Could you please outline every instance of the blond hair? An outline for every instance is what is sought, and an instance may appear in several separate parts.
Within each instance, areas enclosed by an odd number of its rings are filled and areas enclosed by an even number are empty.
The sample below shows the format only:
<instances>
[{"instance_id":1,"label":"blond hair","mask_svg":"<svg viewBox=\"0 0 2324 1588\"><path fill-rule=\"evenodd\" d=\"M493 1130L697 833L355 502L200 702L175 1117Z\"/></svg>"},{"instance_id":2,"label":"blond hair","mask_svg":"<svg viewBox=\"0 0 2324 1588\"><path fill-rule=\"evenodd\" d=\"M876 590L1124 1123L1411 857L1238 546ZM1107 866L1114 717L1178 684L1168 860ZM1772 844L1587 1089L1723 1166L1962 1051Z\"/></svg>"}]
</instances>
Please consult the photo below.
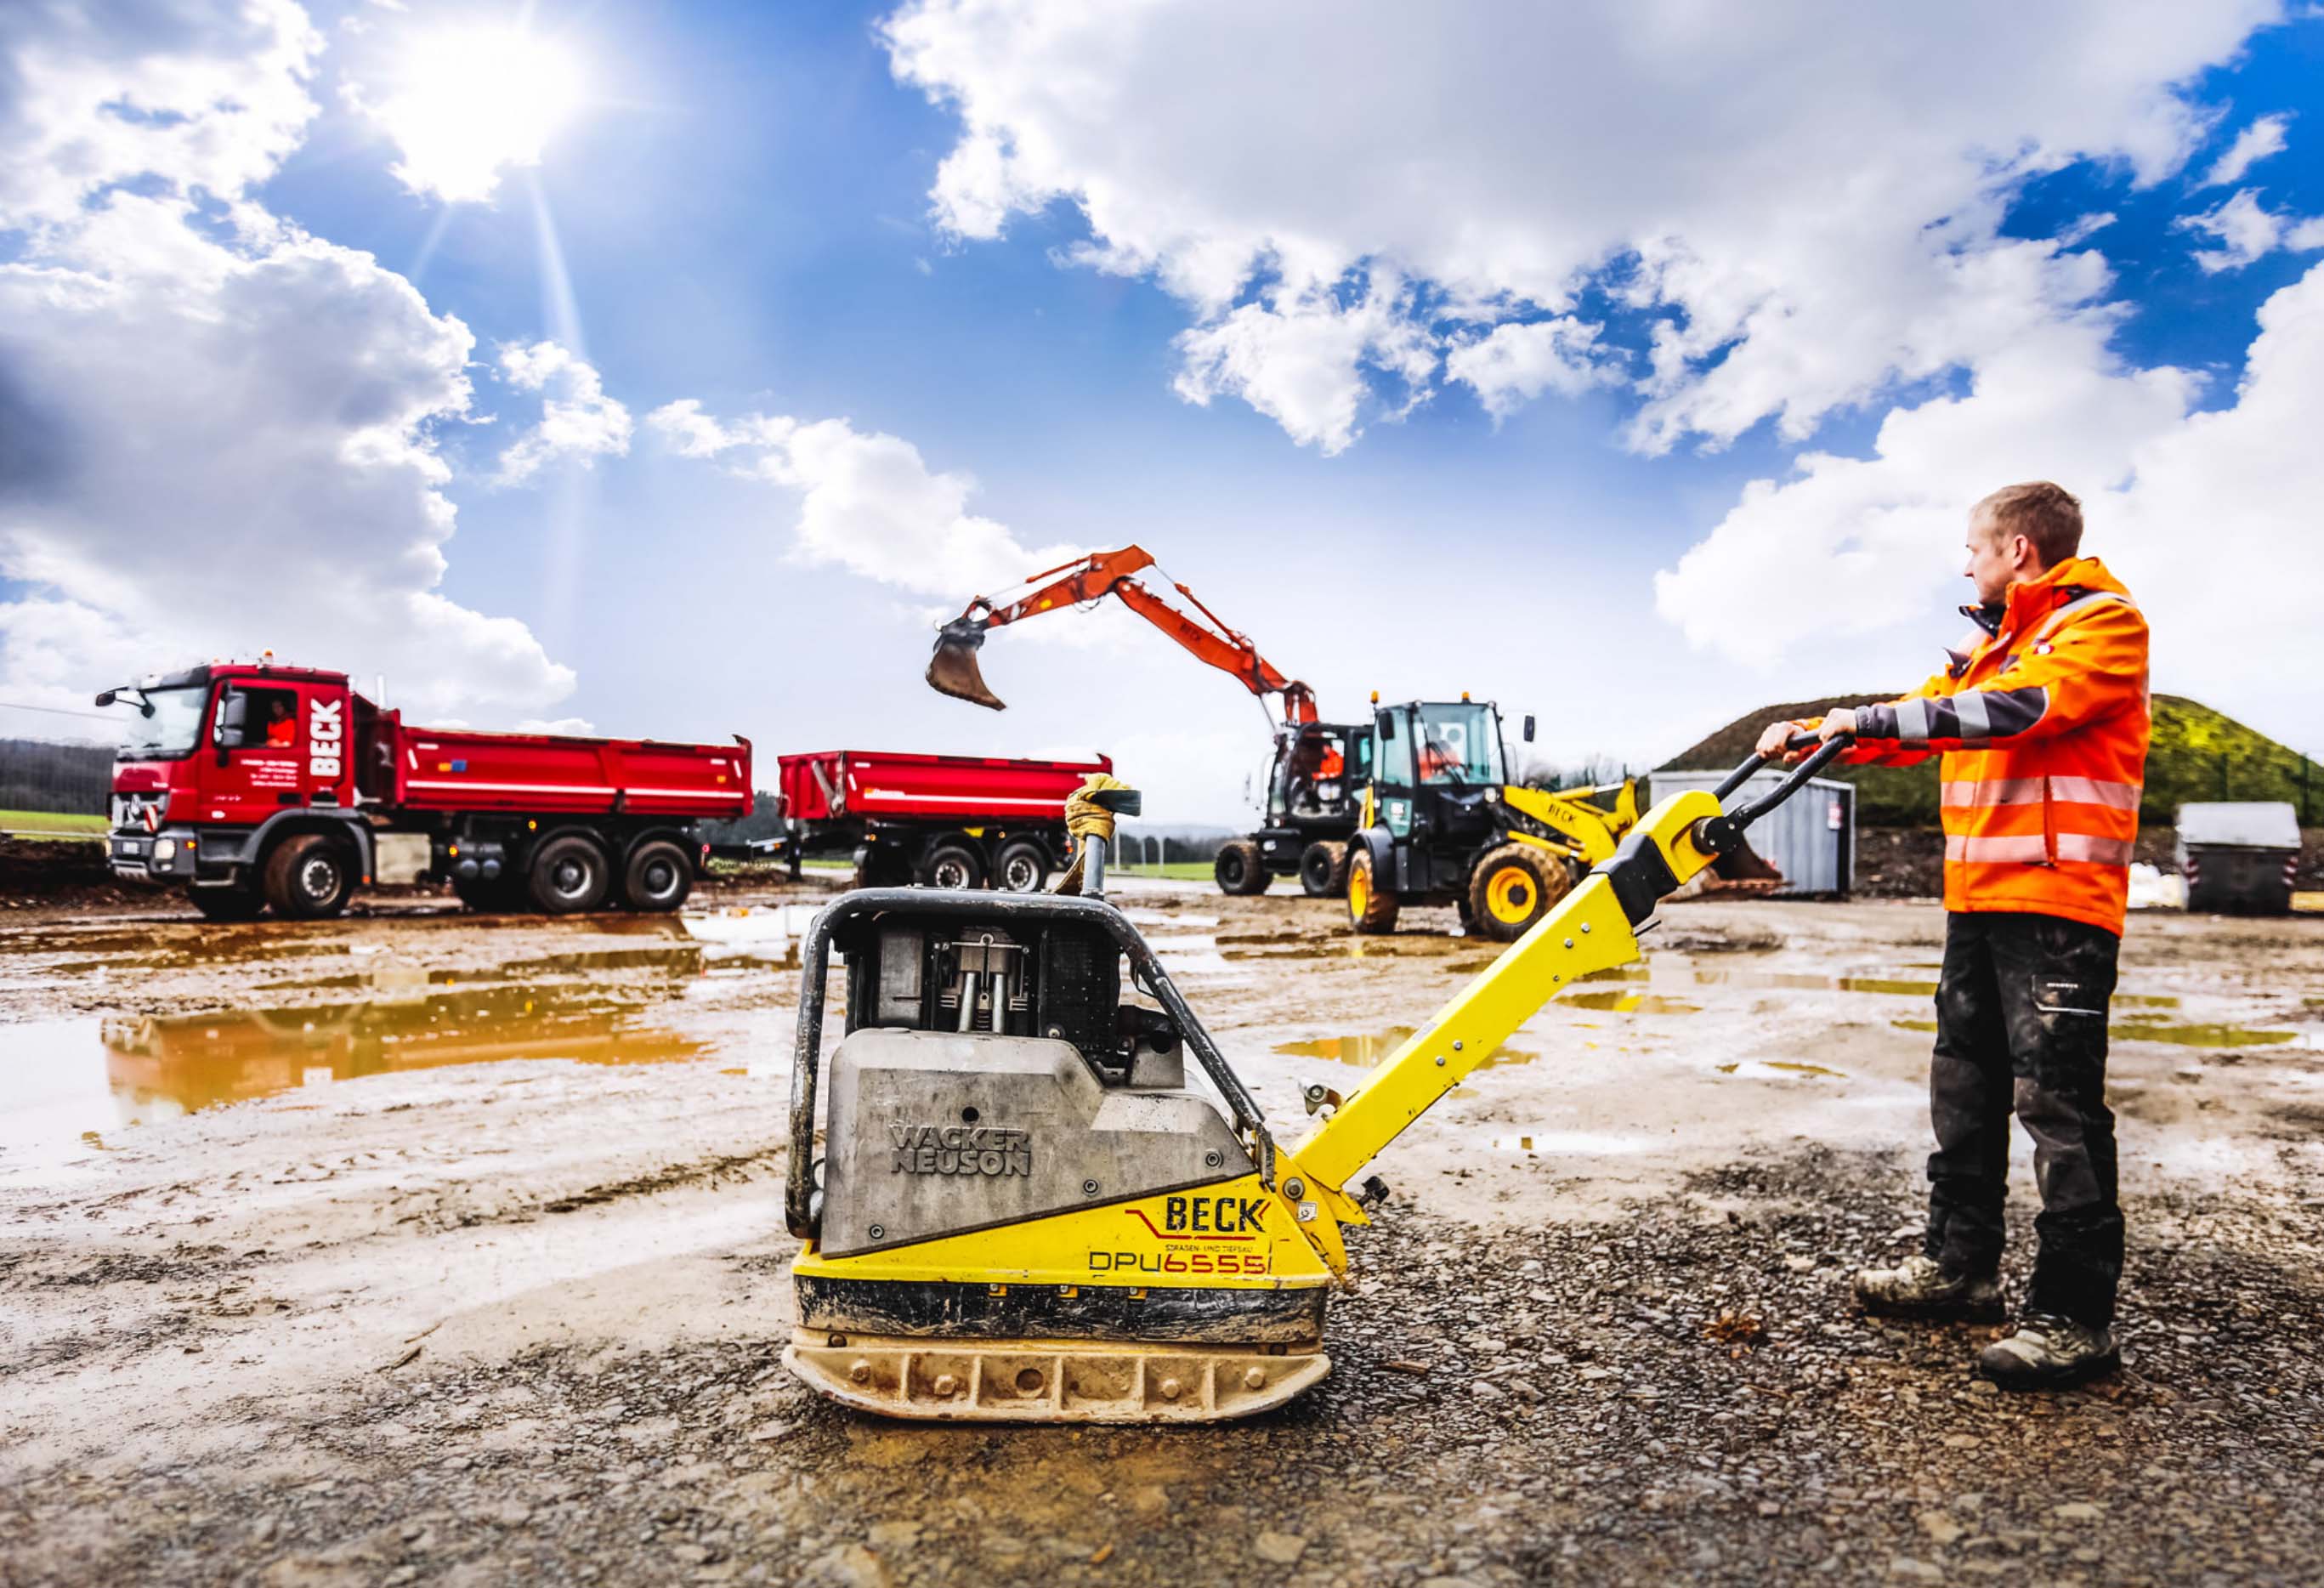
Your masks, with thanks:
<instances>
[{"instance_id":1,"label":"blond hair","mask_svg":"<svg viewBox=\"0 0 2324 1588\"><path fill-rule=\"evenodd\" d=\"M2022 534L2031 542L2046 568L2078 554L2083 528L2080 501L2059 485L2043 480L2005 486L1983 498L1972 508L1971 521L1989 520L1997 539Z\"/></svg>"}]
</instances>

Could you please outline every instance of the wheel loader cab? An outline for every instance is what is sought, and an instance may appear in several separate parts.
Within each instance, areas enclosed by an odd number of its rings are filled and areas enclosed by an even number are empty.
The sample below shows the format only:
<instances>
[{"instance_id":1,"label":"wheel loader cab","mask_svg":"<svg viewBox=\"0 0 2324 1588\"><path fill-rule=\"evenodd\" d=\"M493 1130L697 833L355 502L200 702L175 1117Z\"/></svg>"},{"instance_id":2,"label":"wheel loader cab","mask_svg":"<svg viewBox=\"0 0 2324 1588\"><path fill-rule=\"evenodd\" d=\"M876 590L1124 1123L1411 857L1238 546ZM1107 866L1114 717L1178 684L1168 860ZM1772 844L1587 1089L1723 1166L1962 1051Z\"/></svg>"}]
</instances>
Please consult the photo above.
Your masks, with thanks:
<instances>
[{"instance_id":1,"label":"wheel loader cab","mask_svg":"<svg viewBox=\"0 0 2324 1588\"><path fill-rule=\"evenodd\" d=\"M1453 891L1465 888L1478 845L1495 829L1508 766L1498 709L1492 703L1456 702L1409 702L1377 710L1376 751L1372 782L1373 822L1393 838L1395 891L1415 903L1414 896L1445 895L1429 902L1450 902Z\"/></svg>"}]
</instances>

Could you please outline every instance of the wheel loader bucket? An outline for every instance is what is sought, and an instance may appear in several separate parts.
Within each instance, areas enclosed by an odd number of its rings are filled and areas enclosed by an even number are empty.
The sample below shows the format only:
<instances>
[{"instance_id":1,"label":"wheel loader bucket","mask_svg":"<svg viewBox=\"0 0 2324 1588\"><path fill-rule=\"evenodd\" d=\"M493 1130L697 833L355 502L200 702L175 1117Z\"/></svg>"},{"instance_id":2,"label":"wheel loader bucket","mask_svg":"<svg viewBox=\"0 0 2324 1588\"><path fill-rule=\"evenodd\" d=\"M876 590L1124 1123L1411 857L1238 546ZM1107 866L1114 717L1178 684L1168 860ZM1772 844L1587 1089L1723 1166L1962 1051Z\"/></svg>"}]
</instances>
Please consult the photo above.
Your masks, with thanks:
<instances>
[{"instance_id":1,"label":"wheel loader bucket","mask_svg":"<svg viewBox=\"0 0 2324 1588\"><path fill-rule=\"evenodd\" d=\"M1705 880L1706 891L1766 892L1784 886L1785 879L1780 870L1757 854L1747 841L1717 858Z\"/></svg>"},{"instance_id":2,"label":"wheel loader bucket","mask_svg":"<svg viewBox=\"0 0 2324 1588\"><path fill-rule=\"evenodd\" d=\"M982 629L957 623L947 625L941 631L925 676L927 683L940 693L998 711L1006 709L1005 703L991 691L982 679L976 653L983 640Z\"/></svg>"}]
</instances>

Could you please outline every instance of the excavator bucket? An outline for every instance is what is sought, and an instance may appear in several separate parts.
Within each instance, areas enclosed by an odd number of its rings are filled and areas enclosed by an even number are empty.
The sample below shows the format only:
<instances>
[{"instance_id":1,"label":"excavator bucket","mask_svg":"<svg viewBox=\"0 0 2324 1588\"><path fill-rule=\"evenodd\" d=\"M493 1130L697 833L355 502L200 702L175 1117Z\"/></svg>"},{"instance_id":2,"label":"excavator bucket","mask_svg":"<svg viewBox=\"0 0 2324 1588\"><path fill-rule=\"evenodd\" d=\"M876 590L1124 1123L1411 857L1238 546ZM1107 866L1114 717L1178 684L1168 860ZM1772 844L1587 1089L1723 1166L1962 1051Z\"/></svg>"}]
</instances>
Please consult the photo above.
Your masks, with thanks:
<instances>
[{"instance_id":1,"label":"excavator bucket","mask_svg":"<svg viewBox=\"0 0 2324 1588\"><path fill-rule=\"evenodd\" d=\"M943 626L925 675L927 683L940 693L995 710L1006 710L1005 703L991 691L982 679L976 654L984 638L983 629L974 624L958 622Z\"/></svg>"},{"instance_id":2,"label":"excavator bucket","mask_svg":"<svg viewBox=\"0 0 2324 1588\"><path fill-rule=\"evenodd\" d=\"M1757 854L1747 841L1715 860L1704 880L1705 891L1766 892L1784 886L1785 880L1780 870Z\"/></svg>"}]
</instances>

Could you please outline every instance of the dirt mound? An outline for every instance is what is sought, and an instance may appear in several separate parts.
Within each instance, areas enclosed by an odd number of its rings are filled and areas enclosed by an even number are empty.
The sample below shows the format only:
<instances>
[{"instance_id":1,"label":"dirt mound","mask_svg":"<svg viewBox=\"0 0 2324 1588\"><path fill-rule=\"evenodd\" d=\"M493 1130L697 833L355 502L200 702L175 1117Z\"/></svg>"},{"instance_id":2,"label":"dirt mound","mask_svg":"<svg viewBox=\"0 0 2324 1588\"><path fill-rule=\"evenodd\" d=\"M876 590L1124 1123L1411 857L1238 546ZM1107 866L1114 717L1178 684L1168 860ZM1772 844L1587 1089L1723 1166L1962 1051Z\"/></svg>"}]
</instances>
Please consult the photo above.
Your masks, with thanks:
<instances>
[{"instance_id":1,"label":"dirt mound","mask_svg":"<svg viewBox=\"0 0 2324 1588\"><path fill-rule=\"evenodd\" d=\"M97 842L0 838L0 909L14 909L35 905L129 902L142 894L116 882L106 864L106 846Z\"/></svg>"}]
</instances>

